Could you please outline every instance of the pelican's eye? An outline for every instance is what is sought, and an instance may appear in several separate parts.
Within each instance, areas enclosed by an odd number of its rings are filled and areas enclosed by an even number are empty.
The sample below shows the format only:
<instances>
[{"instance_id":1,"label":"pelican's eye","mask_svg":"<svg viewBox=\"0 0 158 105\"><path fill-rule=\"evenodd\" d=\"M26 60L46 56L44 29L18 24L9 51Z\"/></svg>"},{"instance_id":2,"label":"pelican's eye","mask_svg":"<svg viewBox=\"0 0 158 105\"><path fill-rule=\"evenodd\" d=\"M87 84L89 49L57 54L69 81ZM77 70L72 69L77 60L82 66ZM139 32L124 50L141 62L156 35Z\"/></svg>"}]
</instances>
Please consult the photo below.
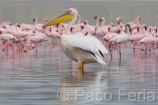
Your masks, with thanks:
<instances>
[{"instance_id":1,"label":"pelican's eye","mask_svg":"<svg viewBox=\"0 0 158 105\"><path fill-rule=\"evenodd\" d=\"M72 11L73 10L68 10L65 12L71 13Z\"/></svg>"}]
</instances>

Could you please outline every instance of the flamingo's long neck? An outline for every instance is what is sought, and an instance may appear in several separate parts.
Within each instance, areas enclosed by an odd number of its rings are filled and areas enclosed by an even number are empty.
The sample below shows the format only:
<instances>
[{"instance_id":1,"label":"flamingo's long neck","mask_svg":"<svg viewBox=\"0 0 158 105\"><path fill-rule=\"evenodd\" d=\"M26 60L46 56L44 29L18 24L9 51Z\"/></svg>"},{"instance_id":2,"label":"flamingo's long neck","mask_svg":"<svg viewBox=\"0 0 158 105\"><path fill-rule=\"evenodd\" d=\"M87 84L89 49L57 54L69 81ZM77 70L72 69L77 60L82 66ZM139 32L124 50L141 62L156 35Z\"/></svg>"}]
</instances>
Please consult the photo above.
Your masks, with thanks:
<instances>
[{"instance_id":1,"label":"flamingo's long neck","mask_svg":"<svg viewBox=\"0 0 158 105\"><path fill-rule=\"evenodd\" d=\"M99 22L99 18L97 18L96 21L96 27L98 27Z\"/></svg>"},{"instance_id":2,"label":"flamingo's long neck","mask_svg":"<svg viewBox=\"0 0 158 105\"><path fill-rule=\"evenodd\" d=\"M136 23L139 28L140 23L139 25L139 20L140 19L136 20Z\"/></svg>"},{"instance_id":3,"label":"flamingo's long neck","mask_svg":"<svg viewBox=\"0 0 158 105\"><path fill-rule=\"evenodd\" d=\"M67 27L66 28L64 32L64 34L69 34L70 33L70 29L75 22L77 18L78 13L76 13L75 15L74 13L74 18L69 22Z\"/></svg>"},{"instance_id":4,"label":"flamingo's long neck","mask_svg":"<svg viewBox=\"0 0 158 105\"><path fill-rule=\"evenodd\" d=\"M47 27L45 30L45 31L48 37L50 34L50 33Z\"/></svg>"},{"instance_id":5,"label":"flamingo's long neck","mask_svg":"<svg viewBox=\"0 0 158 105\"><path fill-rule=\"evenodd\" d=\"M17 25L15 25L15 30L18 31L19 29Z\"/></svg>"},{"instance_id":6,"label":"flamingo's long neck","mask_svg":"<svg viewBox=\"0 0 158 105\"><path fill-rule=\"evenodd\" d=\"M153 37L156 38L156 32L153 28L154 34L153 32Z\"/></svg>"},{"instance_id":7,"label":"flamingo's long neck","mask_svg":"<svg viewBox=\"0 0 158 105\"><path fill-rule=\"evenodd\" d=\"M105 19L104 18L101 26L102 27L103 27L105 23Z\"/></svg>"},{"instance_id":8,"label":"flamingo's long neck","mask_svg":"<svg viewBox=\"0 0 158 105\"><path fill-rule=\"evenodd\" d=\"M37 25L38 19L35 19L35 27Z\"/></svg>"},{"instance_id":9,"label":"flamingo's long neck","mask_svg":"<svg viewBox=\"0 0 158 105\"><path fill-rule=\"evenodd\" d=\"M138 17L138 25L140 25L140 17Z\"/></svg>"},{"instance_id":10,"label":"flamingo's long neck","mask_svg":"<svg viewBox=\"0 0 158 105\"><path fill-rule=\"evenodd\" d=\"M143 36L145 39L146 36L146 32L144 27L143 29Z\"/></svg>"},{"instance_id":11,"label":"flamingo's long neck","mask_svg":"<svg viewBox=\"0 0 158 105\"><path fill-rule=\"evenodd\" d=\"M131 36L129 29L128 27L127 29L127 35L130 36Z\"/></svg>"},{"instance_id":12,"label":"flamingo's long neck","mask_svg":"<svg viewBox=\"0 0 158 105\"><path fill-rule=\"evenodd\" d=\"M119 26L121 25L121 21L119 19L117 22L118 27Z\"/></svg>"}]
</instances>

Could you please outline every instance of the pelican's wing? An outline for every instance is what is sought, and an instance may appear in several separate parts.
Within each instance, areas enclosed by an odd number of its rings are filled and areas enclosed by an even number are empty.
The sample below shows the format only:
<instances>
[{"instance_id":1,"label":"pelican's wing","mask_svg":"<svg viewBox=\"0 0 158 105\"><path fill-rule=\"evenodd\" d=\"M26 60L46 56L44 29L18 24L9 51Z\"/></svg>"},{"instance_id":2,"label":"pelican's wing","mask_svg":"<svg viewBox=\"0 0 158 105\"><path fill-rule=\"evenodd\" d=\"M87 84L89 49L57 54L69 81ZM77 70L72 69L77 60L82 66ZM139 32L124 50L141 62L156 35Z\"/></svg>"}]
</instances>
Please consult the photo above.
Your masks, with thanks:
<instances>
[{"instance_id":1,"label":"pelican's wing","mask_svg":"<svg viewBox=\"0 0 158 105\"><path fill-rule=\"evenodd\" d=\"M91 40L96 47L98 49L104 54L108 53L108 51L104 46L96 37L90 36L86 36L87 38Z\"/></svg>"},{"instance_id":2,"label":"pelican's wing","mask_svg":"<svg viewBox=\"0 0 158 105\"><path fill-rule=\"evenodd\" d=\"M99 55L100 56L104 56L102 55L108 53L107 49L105 48L97 38L90 36L76 35L67 35L63 34L61 37L61 38L72 46L75 47L80 48L87 51L92 53L95 54Z\"/></svg>"}]
</instances>

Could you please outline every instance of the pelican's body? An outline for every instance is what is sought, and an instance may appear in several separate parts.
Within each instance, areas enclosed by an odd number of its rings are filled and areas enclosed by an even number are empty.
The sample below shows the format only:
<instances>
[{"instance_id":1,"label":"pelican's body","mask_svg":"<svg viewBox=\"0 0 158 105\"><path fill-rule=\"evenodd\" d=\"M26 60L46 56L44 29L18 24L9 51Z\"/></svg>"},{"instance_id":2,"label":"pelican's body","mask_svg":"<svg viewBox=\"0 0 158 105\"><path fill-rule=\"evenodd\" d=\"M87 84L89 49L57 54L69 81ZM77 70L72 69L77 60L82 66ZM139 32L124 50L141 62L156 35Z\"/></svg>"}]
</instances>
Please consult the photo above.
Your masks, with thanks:
<instances>
[{"instance_id":1,"label":"pelican's body","mask_svg":"<svg viewBox=\"0 0 158 105\"><path fill-rule=\"evenodd\" d=\"M88 52L79 48L75 47L72 46L61 38L60 45L63 52L71 59L77 62L80 62L78 61L85 63L91 63L96 62L95 58L96 60L95 56Z\"/></svg>"},{"instance_id":2,"label":"pelican's body","mask_svg":"<svg viewBox=\"0 0 158 105\"><path fill-rule=\"evenodd\" d=\"M68 25L63 35L61 35L61 39L60 46L63 52L71 59L79 63L78 65L78 69L81 70L83 70L84 66L84 63L89 63L98 62L105 65L107 64L99 57L105 55L102 55L108 53L107 49L104 47L98 39L92 36L85 36L81 34L82 35L70 35L70 29L76 20L77 19L78 11L75 9L71 8L67 10L66 13L63 14L55 18L46 24L44 27L54 25L65 21L64 18L66 18L66 20L71 20Z\"/></svg>"}]
</instances>

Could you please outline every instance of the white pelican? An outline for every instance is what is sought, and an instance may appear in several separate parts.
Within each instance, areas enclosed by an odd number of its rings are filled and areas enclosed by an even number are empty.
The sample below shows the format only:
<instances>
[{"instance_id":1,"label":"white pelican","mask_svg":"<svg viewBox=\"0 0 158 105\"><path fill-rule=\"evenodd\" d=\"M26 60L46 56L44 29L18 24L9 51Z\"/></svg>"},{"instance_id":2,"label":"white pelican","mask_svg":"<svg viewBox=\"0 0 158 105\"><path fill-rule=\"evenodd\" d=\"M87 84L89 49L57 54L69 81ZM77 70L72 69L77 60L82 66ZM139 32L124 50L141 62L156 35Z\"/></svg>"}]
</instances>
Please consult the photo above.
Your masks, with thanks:
<instances>
[{"instance_id":1,"label":"white pelican","mask_svg":"<svg viewBox=\"0 0 158 105\"><path fill-rule=\"evenodd\" d=\"M70 30L71 26L72 27L76 20L78 15L78 11L76 9L70 8L64 13L60 15L53 19L43 26L43 28L47 28L45 27L50 26L58 24L65 21L70 20L67 27L64 32L63 35L61 35L60 45L63 52L71 59L77 62L78 62L78 70L80 70L84 71L84 63L88 63L99 62L101 64L106 65L106 64L101 58L101 56L104 57L103 53L104 54L108 53L107 49L103 46L101 42L96 38L91 36L77 35L72 35L68 34Z\"/></svg>"}]
</instances>

